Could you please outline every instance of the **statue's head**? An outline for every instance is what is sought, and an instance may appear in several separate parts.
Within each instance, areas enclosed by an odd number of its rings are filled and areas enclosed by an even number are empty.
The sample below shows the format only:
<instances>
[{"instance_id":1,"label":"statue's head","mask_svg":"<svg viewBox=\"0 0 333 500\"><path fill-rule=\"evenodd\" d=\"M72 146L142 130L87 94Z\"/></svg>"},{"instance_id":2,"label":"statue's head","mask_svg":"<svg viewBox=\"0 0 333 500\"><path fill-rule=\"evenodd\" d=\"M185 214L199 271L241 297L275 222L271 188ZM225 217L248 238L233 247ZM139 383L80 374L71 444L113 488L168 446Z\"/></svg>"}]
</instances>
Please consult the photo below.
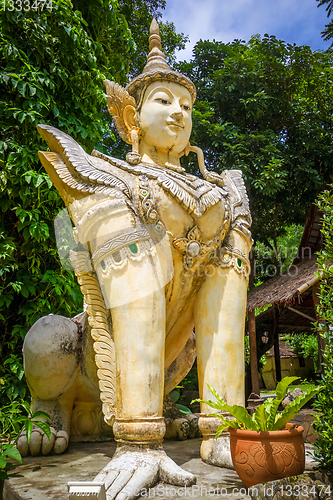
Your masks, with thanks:
<instances>
[{"instance_id":1,"label":"statue's head","mask_svg":"<svg viewBox=\"0 0 333 500\"><path fill-rule=\"evenodd\" d=\"M136 164L143 156L144 160L163 164L167 162L177 163L184 152L189 141L191 130L191 113L196 94L195 86L186 76L171 70L161 49L161 43L158 24L154 19L151 24L149 44L150 52L143 73L133 79L124 89L113 82L106 81L108 106L121 137L127 142L132 144L133 151L126 157L130 162Z\"/></svg>"}]
</instances>

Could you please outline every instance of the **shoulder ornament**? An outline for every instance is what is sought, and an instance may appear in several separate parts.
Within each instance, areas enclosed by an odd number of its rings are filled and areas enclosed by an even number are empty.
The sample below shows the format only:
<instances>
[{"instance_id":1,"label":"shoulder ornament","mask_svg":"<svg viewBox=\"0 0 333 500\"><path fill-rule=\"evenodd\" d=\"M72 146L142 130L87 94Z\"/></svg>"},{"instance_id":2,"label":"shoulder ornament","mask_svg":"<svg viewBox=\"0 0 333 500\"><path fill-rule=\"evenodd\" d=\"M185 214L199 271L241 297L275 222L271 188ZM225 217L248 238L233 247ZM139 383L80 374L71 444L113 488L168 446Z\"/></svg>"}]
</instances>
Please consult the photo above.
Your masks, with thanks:
<instances>
[{"instance_id":1,"label":"shoulder ornament","mask_svg":"<svg viewBox=\"0 0 333 500\"><path fill-rule=\"evenodd\" d=\"M124 178L111 170L107 165L103 168L96 164L91 156L87 154L84 150L73 138L54 127L44 124L37 127L39 132L46 142L53 153L43 152L38 152L44 167L50 175L52 181L56 184L57 178L71 190L75 190L87 195L95 193L106 194L115 194L116 190L120 191L130 199L131 193L130 187ZM63 196L65 188L59 189L61 195Z\"/></svg>"}]
</instances>

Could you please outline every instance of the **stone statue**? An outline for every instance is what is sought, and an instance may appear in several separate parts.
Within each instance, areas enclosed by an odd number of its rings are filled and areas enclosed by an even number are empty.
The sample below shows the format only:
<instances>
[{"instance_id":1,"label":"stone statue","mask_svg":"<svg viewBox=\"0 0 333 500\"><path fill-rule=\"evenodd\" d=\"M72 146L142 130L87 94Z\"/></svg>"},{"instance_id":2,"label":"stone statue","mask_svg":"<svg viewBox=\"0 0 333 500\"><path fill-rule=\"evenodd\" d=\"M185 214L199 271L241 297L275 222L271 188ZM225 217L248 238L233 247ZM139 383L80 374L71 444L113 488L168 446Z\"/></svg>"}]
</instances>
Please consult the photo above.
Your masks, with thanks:
<instances>
[{"instance_id":1,"label":"stone statue","mask_svg":"<svg viewBox=\"0 0 333 500\"><path fill-rule=\"evenodd\" d=\"M186 346L195 326L200 398L209 399L208 382L230 404L244 404L244 327L249 265L248 255L252 242L249 230L251 220L246 192L240 170L225 171L222 175L206 171L202 150L190 145L191 113L196 94L194 84L186 77L170 69L161 48L158 24L154 19L151 25L149 56L143 73L132 80L125 89L113 82L106 81L108 107L120 135L132 148L125 161L106 156L94 150L90 156L68 135L50 126L39 124L38 129L51 151L39 153L41 161L62 197L72 218L77 247L70 252L71 261L84 296L89 327L82 325L83 315L76 321L90 335L82 335L76 325L68 319L51 315L39 320L27 335L24 347L26 377L31 391L33 408L50 413L53 430L50 442L39 430L35 430L29 446L22 435L17 445L22 453L61 453L67 448L69 436L95 426L95 434L113 430L118 449L108 465L95 479L104 482L109 499L125 500L135 497L133 492L162 480L178 485L191 485L196 477L182 469L167 457L162 447L165 425L162 415L163 394L171 391L183 377L187 361ZM215 440L218 419L210 416L212 409L202 404L199 425L203 435L201 454L203 460L213 465L230 466L227 433ZM196 152L203 179L186 173L180 164L180 157L190 151ZM95 410L100 397L105 424L100 424Z\"/></svg>"}]
</instances>

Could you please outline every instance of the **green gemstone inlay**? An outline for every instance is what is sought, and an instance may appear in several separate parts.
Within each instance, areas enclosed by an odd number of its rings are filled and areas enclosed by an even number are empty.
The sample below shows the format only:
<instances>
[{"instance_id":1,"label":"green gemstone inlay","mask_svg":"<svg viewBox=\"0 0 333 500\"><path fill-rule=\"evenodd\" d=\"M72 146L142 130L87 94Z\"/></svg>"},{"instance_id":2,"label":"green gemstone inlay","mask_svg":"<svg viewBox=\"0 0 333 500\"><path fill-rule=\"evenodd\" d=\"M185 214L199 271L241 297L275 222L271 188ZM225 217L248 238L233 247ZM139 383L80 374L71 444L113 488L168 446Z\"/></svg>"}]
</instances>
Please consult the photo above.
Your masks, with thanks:
<instances>
[{"instance_id":1,"label":"green gemstone inlay","mask_svg":"<svg viewBox=\"0 0 333 500\"><path fill-rule=\"evenodd\" d=\"M101 262L101 266L104 271L106 269L106 265L103 259Z\"/></svg>"},{"instance_id":2,"label":"green gemstone inlay","mask_svg":"<svg viewBox=\"0 0 333 500\"><path fill-rule=\"evenodd\" d=\"M138 252L138 248L136 243L129 245L129 247L130 251L134 254L137 254Z\"/></svg>"},{"instance_id":3,"label":"green gemstone inlay","mask_svg":"<svg viewBox=\"0 0 333 500\"><path fill-rule=\"evenodd\" d=\"M241 259L238 258L237 261L238 266L241 267L242 266L242 262Z\"/></svg>"}]
</instances>

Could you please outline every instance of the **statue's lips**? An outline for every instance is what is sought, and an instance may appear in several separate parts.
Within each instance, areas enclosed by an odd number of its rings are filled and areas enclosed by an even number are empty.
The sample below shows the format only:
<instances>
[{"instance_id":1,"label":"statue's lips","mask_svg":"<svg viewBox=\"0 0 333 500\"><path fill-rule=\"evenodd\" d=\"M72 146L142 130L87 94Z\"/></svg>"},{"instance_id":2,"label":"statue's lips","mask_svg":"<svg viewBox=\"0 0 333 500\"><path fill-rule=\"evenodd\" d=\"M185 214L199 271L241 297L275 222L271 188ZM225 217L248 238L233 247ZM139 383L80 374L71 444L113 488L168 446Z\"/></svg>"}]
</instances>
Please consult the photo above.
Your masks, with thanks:
<instances>
[{"instance_id":1,"label":"statue's lips","mask_svg":"<svg viewBox=\"0 0 333 500\"><path fill-rule=\"evenodd\" d=\"M172 121L167 121L167 125L170 127L175 127L179 129L183 129L184 127L185 126L181 123Z\"/></svg>"}]
</instances>

